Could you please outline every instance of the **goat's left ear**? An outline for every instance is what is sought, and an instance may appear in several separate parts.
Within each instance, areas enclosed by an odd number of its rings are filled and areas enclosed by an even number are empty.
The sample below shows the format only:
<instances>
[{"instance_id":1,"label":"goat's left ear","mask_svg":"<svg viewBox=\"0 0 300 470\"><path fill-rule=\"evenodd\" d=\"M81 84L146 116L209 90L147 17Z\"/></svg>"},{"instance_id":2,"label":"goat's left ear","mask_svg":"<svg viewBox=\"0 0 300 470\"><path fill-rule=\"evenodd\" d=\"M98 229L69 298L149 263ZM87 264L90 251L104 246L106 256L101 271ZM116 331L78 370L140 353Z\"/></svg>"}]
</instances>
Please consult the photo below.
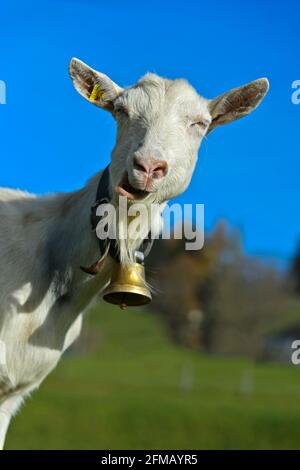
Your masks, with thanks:
<instances>
[{"instance_id":1,"label":"goat's left ear","mask_svg":"<svg viewBox=\"0 0 300 470\"><path fill-rule=\"evenodd\" d=\"M266 94L269 88L269 81L265 78L260 78L241 87L233 89L230 91L214 99L209 102L209 109L212 119L209 129L209 131L213 130L217 126L225 124L241 118L250 113L258 106Z\"/></svg>"},{"instance_id":2,"label":"goat's left ear","mask_svg":"<svg viewBox=\"0 0 300 470\"><path fill-rule=\"evenodd\" d=\"M90 102L97 106L111 111L113 108L113 102L116 98L123 90L123 89L116 84L107 76L93 69L77 58L73 58L70 62L69 67L69 72L75 88L79 93L82 96Z\"/></svg>"}]
</instances>

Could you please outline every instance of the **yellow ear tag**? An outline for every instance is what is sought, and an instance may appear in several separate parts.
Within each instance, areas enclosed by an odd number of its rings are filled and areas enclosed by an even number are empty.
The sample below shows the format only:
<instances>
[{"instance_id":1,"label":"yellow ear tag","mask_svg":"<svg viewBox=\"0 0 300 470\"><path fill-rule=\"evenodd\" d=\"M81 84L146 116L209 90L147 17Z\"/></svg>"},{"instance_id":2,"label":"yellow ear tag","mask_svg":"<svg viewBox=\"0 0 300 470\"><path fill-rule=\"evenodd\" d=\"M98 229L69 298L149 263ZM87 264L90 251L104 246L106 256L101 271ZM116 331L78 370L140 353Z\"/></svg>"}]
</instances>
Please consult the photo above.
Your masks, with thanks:
<instances>
[{"instance_id":1,"label":"yellow ear tag","mask_svg":"<svg viewBox=\"0 0 300 470\"><path fill-rule=\"evenodd\" d=\"M101 99L103 99L105 95L105 92L100 88L99 84L95 84L89 98L90 101L95 101L100 98Z\"/></svg>"}]
</instances>

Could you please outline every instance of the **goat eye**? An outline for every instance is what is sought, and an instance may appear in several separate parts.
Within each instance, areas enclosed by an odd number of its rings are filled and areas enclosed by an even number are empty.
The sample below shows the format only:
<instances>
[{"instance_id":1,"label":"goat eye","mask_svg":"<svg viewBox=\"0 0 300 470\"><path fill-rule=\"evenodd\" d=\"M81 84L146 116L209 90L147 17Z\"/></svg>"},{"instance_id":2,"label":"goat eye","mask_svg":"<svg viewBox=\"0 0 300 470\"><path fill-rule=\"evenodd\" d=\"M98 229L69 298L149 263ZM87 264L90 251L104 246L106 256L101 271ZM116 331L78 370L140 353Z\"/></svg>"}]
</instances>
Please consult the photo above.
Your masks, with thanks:
<instances>
[{"instance_id":1,"label":"goat eye","mask_svg":"<svg viewBox=\"0 0 300 470\"><path fill-rule=\"evenodd\" d=\"M192 123L193 128L195 126L196 126L203 129L206 129L208 124L207 123L206 121L199 120L199 121Z\"/></svg>"}]
</instances>

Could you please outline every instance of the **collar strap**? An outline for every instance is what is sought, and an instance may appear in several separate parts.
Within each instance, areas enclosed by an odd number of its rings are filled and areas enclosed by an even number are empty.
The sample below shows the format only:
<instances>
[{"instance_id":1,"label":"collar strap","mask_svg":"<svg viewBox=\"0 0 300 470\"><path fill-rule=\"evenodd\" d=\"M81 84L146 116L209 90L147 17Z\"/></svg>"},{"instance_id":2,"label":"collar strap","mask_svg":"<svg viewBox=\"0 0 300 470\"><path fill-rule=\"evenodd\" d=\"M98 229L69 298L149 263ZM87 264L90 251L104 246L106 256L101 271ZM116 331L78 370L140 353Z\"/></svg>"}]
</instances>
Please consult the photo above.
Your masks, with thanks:
<instances>
[{"instance_id":1,"label":"collar strap","mask_svg":"<svg viewBox=\"0 0 300 470\"><path fill-rule=\"evenodd\" d=\"M97 215L97 210L100 205L109 203L111 199L110 188L110 183L109 164L104 170L101 176L98 184L95 203L91 206L91 227L93 231L96 231L96 228L101 218L101 217ZM109 238L103 240L98 238L99 245L101 256L107 251L112 257L114 259L119 262L120 261L119 256L116 240L112 239L113 240L107 239Z\"/></svg>"},{"instance_id":2,"label":"collar strap","mask_svg":"<svg viewBox=\"0 0 300 470\"><path fill-rule=\"evenodd\" d=\"M97 215L97 210L100 205L109 203L111 199L110 186L110 169L109 164L104 170L101 176L98 184L95 203L91 206L91 227L94 232L101 218L101 217ZM107 239L102 240L98 238L100 251L102 257L107 250L110 255L115 261L120 262L118 246L115 239ZM148 238L143 241L140 246L138 250L145 256L149 253L153 244L153 240L151 236L151 232L149 232Z\"/></svg>"}]
</instances>

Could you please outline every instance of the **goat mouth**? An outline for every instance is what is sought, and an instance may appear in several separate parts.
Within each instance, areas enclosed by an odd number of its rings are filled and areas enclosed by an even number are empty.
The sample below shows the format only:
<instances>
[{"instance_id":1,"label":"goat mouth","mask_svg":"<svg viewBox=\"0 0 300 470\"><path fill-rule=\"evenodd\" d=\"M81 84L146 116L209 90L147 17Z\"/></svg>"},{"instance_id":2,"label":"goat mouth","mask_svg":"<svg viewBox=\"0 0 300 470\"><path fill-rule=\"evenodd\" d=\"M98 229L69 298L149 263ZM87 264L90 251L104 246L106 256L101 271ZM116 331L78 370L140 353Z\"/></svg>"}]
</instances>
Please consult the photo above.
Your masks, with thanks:
<instances>
[{"instance_id":1,"label":"goat mouth","mask_svg":"<svg viewBox=\"0 0 300 470\"><path fill-rule=\"evenodd\" d=\"M125 197L130 200L140 200L145 198L150 192L146 190L137 189L131 185L128 178L128 174L126 173L119 184L116 189L116 192L120 195Z\"/></svg>"}]
</instances>

